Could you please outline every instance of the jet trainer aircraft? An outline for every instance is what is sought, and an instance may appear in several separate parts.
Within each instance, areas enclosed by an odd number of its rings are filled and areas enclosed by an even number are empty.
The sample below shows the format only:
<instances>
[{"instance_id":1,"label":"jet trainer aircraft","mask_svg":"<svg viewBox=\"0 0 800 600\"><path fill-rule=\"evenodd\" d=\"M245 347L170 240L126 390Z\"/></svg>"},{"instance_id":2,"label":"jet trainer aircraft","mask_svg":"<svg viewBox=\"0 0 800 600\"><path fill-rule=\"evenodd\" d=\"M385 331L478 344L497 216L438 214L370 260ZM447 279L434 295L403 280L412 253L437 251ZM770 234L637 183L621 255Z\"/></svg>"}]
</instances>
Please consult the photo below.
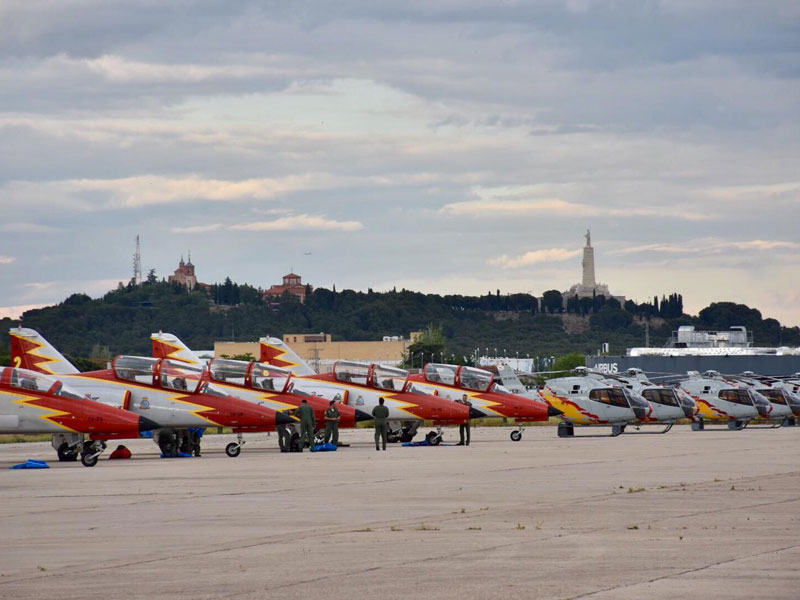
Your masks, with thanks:
<instances>
[{"instance_id":1,"label":"jet trainer aircraft","mask_svg":"<svg viewBox=\"0 0 800 600\"><path fill-rule=\"evenodd\" d=\"M293 390L295 381L291 371L263 363L214 358L209 363L207 374L216 388L243 399L269 406L277 410L293 409L299 407L304 398L314 410L318 428L325 424L324 413L329 405L329 400ZM194 364L202 362L178 337L168 333L159 332L151 335L153 356L156 358L173 357L179 360L186 360ZM354 428L358 422L372 420L372 415L346 404L340 404L339 409L340 415L339 428Z\"/></svg>"},{"instance_id":2,"label":"jet trainer aircraft","mask_svg":"<svg viewBox=\"0 0 800 600\"><path fill-rule=\"evenodd\" d=\"M294 423L294 418L271 408L243 400L215 387L214 383L203 377L205 369L176 360L129 356L118 356L109 369L84 373L80 373L38 333L30 329L12 329L12 359L22 365L38 368L40 355L48 356L47 369L73 370L74 374L61 376L81 393L87 393L101 402L148 416L162 427L179 428L216 426L231 427L238 436L237 442L229 444L226 453L232 457L238 456L243 442L242 433L249 431L275 431L276 425Z\"/></svg>"},{"instance_id":3,"label":"jet trainer aircraft","mask_svg":"<svg viewBox=\"0 0 800 600\"><path fill-rule=\"evenodd\" d=\"M524 423L548 420L549 416L557 416L561 412L539 399L534 399L512 393L500 383L493 373L479 368L446 364L428 363L420 374L408 376L413 389L452 400L459 400L466 394L473 408L482 413L484 418L514 418L520 427L510 433L511 441L521 441Z\"/></svg>"},{"instance_id":4,"label":"jet trainer aircraft","mask_svg":"<svg viewBox=\"0 0 800 600\"><path fill-rule=\"evenodd\" d=\"M104 440L121 436L138 436L139 433L157 428L158 424L146 417L113 408L89 399L66 386L59 379L24 369L3 366L0 370L0 433L24 433L53 434L53 447L57 450L60 460L68 461L77 459L79 452L83 466L94 466L105 447ZM88 444L84 441L85 433L92 437Z\"/></svg>"}]
</instances>

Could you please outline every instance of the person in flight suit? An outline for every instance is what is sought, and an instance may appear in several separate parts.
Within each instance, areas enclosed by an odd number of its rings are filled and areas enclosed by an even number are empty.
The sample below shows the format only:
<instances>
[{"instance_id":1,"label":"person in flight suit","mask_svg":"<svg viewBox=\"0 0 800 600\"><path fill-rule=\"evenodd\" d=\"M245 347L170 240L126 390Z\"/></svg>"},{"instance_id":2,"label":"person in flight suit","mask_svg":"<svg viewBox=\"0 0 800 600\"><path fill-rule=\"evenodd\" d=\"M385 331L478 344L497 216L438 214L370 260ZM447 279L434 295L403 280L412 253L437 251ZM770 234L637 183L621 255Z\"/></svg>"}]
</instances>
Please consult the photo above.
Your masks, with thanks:
<instances>
[{"instance_id":1,"label":"person in flight suit","mask_svg":"<svg viewBox=\"0 0 800 600\"><path fill-rule=\"evenodd\" d=\"M459 427L460 437L460 441L457 445L464 445L468 446L470 443L470 422L468 419L465 424L460 424ZM463 394L462 398L458 402L470 407L473 405L468 399L467 394Z\"/></svg>"},{"instance_id":2,"label":"person in flight suit","mask_svg":"<svg viewBox=\"0 0 800 600\"><path fill-rule=\"evenodd\" d=\"M338 445L340 413L336 405L336 401L332 400L329 405L324 414L326 423L325 424L325 443L328 444L332 437L333 445Z\"/></svg>"},{"instance_id":3,"label":"person in flight suit","mask_svg":"<svg viewBox=\"0 0 800 600\"><path fill-rule=\"evenodd\" d=\"M380 450L379 444L382 440L382 449L386 451L387 435L387 419L389 416L389 409L384 404L384 398L380 397L379 400L379 405L373 408L372 415L374 418L376 450Z\"/></svg>"},{"instance_id":4,"label":"person in flight suit","mask_svg":"<svg viewBox=\"0 0 800 600\"><path fill-rule=\"evenodd\" d=\"M314 442L314 433L316 422L313 407L309 405L306 399L303 399L300 406L297 410L298 415L300 419L300 425L301 429L300 434L300 444L301 452L306 442L313 452Z\"/></svg>"}]
</instances>

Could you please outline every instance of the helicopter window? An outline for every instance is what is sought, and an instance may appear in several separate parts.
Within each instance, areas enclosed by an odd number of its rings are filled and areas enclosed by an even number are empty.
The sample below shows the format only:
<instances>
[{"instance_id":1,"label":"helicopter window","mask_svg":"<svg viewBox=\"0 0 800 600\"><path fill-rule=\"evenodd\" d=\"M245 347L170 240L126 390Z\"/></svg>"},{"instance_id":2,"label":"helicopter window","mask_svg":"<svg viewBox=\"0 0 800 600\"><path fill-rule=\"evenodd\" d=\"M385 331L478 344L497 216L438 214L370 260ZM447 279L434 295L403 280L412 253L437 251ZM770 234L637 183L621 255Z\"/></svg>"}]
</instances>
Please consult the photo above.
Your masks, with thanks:
<instances>
[{"instance_id":1,"label":"helicopter window","mask_svg":"<svg viewBox=\"0 0 800 600\"><path fill-rule=\"evenodd\" d=\"M651 402L662 405L675 407L679 406L675 391L671 389L645 389L640 393L645 399Z\"/></svg>"},{"instance_id":2,"label":"helicopter window","mask_svg":"<svg viewBox=\"0 0 800 600\"><path fill-rule=\"evenodd\" d=\"M118 378L138 383L148 384L149 385L153 383L153 372L158 359L153 358L126 356L120 356L115 360L114 365L115 374Z\"/></svg>"},{"instance_id":3,"label":"helicopter window","mask_svg":"<svg viewBox=\"0 0 800 600\"><path fill-rule=\"evenodd\" d=\"M492 373L484 370L471 367L462 367L460 374L460 380L461 388L482 392L486 392L491 384L493 379Z\"/></svg>"},{"instance_id":4,"label":"helicopter window","mask_svg":"<svg viewBox=\"0 0 800 600\"><path fill-rule=\"evenodd\" d=\"M374 386L378 388L396 391L402 391L405 387L408 375L406 371L401 369L376 365L373 372L374 382Z\"/></svg>"},{"instance_id":5,"label":"helicopter window","mask_svg":"<svg viewBox=\"0 0 800 600\"><path fill-rule=\"evenodd\" d=\"M168 388L191 393L194 393L198 387L203 373L203 369L177 360L163 360L161 367L161 383L162 387Z\"/></svg>"},{"instance_id":6,"label":"helicopter window","mask_svg":"<svg viewBox=\"0 0 800 600\"><path fill-rule=\"evenodd\" d=\"M572 386L571 394L576 394L580 393L581 387L579 384L576 384Z\"/></svg>"},{"instance_id":7,"label":"helicopter window","mask_svg":"<svg viewBox=\"0 0 800 600\"><path fill-rule=\"evenodd\" d=\"M366 364L340 361L334 365L334 376L336 380L347 383L351 383L359 385L366 385L370 366Z\"/></svg>"},{"instance_id":8,"label":"helicopter window","mask_svg":"<svg viewBox=\"0 0 800 600\"><path fill-rule=\"evenodd\" d=\"M244 361L225 359L214 359L210 365L210 375L213 380L220 382L229 383L237 385L244 385L249 363Z\"/></svg>"},{"instance_id":9,"label":"helicopter window","mask_svg":"<svg viewBox=\"0 0 800 600\"><path fill-rule=\"evenodd\" d=\"M719 391L718 397L725 401L737 404L753 406L753 403L746 389L724 389Z\"/></svg>"},{"instance_id":10,"label":"helicopter window","mask_svg":"<svg viewBox=\"0 0 800 600\"><path fill-rule=\"evenodd\" d=\"M255 363L252 368L251 375L251 384L253 388L271 391L280 392L284 391L291 376L291 372L287 370L279 368L263 363Z\"/></svg>"},{"instance_id":11,"label":"helicopter window","mask_svg":"<svg viewBox=\"0 0 800 600\"><path fill-rule=\"evenodd\" d=\"M424 369L424 376L427 381L433 383L440 383L446 385L454 386L456 374L458 367L456 366L432 363L428 363Z\"/></svg>"},{"instance_id":12,"label":"helicopter window","mask_svg":"<svg viewBox=\"0 0 800 600\"><path fill-rule=\"evenodd\" d=\"M595 389L590 390L589 397L590 399L604 403L613 406L629 408L629 405L623 389L607 388Z\"/></svg>"},{"instance_id":13,"label":"helicopter window","mask_svg":"<svg viewBox=\"0 0 800 600\"><path fill-rule=\"evenodd\" d=\"M771 402L775 404L786 405L787 403L782 391L782 390L773 388L759 389L758 392L767 398Z\"/></svg>"}]
</instances>

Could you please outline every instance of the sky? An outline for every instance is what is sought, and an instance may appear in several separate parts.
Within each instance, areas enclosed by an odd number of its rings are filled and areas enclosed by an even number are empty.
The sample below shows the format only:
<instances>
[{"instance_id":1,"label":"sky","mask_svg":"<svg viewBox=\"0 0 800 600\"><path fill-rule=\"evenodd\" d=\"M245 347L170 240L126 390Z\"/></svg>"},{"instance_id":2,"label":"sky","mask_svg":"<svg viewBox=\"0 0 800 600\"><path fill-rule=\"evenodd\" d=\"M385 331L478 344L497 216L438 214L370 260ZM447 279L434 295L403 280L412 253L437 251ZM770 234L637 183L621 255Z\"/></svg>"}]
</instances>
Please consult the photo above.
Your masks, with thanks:
<instances>
[{"instance_id":1,"label":"sky","mask_svg":"<svg viewBox=\"0 0 800 600\"><path fill-rule=\"evenodd\" d=\"M78 291L97 297L131 277L136 235L140 235L143 270L165 278L190 251L200 282L234 281L268 288L292 269L316 287L478 294L563 290L580 281L583 234L591 228L598 279L615 293L639 301L678 291L691 314L716 301L742 302L787 325L800 325L800 8L796 0L437 1L230 1L0 1L0 317L59 301Z\"/></svg>"}]
</instances>

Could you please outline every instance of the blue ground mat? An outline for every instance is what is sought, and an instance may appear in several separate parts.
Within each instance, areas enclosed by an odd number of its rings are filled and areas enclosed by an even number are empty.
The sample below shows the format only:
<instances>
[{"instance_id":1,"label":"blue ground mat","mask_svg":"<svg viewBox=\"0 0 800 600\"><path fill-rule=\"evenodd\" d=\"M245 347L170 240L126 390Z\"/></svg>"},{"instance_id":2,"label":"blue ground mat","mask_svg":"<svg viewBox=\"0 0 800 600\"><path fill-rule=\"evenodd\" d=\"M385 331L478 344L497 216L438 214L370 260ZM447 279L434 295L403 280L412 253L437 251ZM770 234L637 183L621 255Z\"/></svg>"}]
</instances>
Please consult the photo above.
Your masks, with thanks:
<instances>
[{"instance_id":1,"label":"blue ground mat","mask_svg":"<svg viewBox=\"0 0 800 600\"><path fill-rule=\"evenodd\" d=\"M25 463L22 463L8 467L11 469L46 469L50 468L48 464L44 461L28 459Z\"/></svg>"},{"instance_id":2,"label":"blue ground mat","mask_svg":"<svg viewBox=\"0 0 800 600\"><path fill-rule=\"evenodd\" d=\"M316 452L332 451L336 451L338 448L336 444L330 443L320 444L313 446L312 450Z\"/></svg>"}]
</instances>

